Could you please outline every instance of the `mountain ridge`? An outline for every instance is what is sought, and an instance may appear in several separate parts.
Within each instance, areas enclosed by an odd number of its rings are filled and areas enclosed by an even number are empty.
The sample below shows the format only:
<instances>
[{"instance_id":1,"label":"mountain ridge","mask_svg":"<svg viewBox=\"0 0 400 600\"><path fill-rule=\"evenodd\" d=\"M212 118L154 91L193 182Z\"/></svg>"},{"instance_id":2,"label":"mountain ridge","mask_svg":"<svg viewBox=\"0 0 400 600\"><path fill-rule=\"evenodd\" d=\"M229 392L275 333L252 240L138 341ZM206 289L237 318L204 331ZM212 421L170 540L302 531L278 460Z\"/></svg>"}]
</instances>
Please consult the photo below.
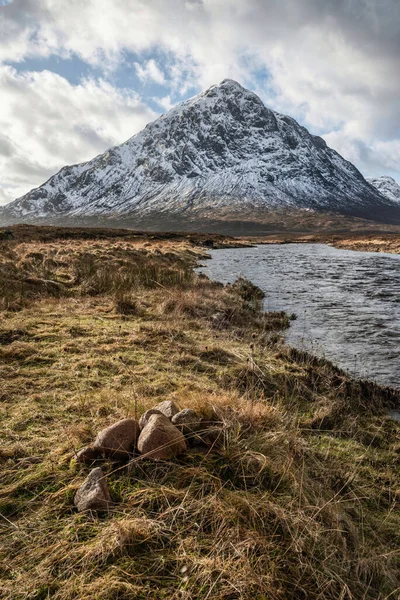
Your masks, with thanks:
<instances>
[{"instance_id":1,"label":"mountain ridge","mask_svg":"<svg viewBox=\"0 0 400 600\"><path fill-rule=\"evenodd\" d=\"M198 222L209 219L246 219L253 215L276 210L307 210L336 212L357 217L400 222L400 207L367 182L355 166L344 159L319 136L314 136L292 118L266 108L259 97L233 80L225 79L219 84L178 105L120 145L111 148L88 162L64 167L42 185L0 210L0 222L7 224L23 221L56 223L89 220L120 221L134 225L179 221Z\"/></svg>"}]
</instances>

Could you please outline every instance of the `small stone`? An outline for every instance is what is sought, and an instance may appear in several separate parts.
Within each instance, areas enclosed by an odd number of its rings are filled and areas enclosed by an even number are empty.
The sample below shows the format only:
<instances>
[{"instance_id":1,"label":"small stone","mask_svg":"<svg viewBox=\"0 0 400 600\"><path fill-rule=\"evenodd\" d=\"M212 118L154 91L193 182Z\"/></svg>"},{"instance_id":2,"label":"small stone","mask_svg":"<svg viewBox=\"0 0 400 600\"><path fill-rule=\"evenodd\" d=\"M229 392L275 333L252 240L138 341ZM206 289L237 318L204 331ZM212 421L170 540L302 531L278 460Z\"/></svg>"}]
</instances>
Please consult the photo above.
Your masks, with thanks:
<instances>
[{"instance_id":1,"label":"small stone","mask_svg":"<svg viewBox=\"0 0 400 600\"><path fill-rule=\"evenodd\" d=\"M156 414L163 414L161 411L155 408L153 408L146 411L146 412L142 414L139 420L139 427L141 431L147 423L151 415Z\"/></svg>"},{"instance_id":2,"label":"small stone","mask_svg":"<svg viewBox=\"0 0 400 600\"><path fill-rule=\"evenodd\" d=\"M185 435L189 435L194 432L199 430L201 426L201 420L197 413L192 409L183 409L172 417L171 422Z\"/></svg>"},{"instance_id":3,"label":"small stone","mask_svg":"<svg viewBox=\"0 0 400 600\"><path fill-rule=\"evenodd\" d=\"M185 452L187 448L184 436L169 420L164 414L152 414L147 423L141 432L138 441L138 449L140 453L148 458L156 460L167 460Z\"/></svg>"},{"instance_id":4,"label":"small stone","mask_svg":"<svg viewBox=\"0 0 400 600\"><path fill-rule=\"evenodd\" d=\"M94 461L99 458L99 450L90 446L83 448L77 452L76 457L77 462L84 463L90 463Z\"/></svg>"},{"instance_id":5,"label":"small stone","mask_svg":"<svg viewBox=\"0 0 400 600\"><path fill-rule=\"evenodd\" d=\"M165 401L161 402L152 408L156 409L166 416L169 420L170 419L180 411L179 407L172 401L166 400L168 401Z\"/></svg>"},{"instance_id":6,"label":"small stone","mask_svg":"<svg viewBox=\"0 0 400 600\"><path fill-rule=\"evenodd\" d=\"M93 448L97 449L107 456L118 458L128 458L128 455L133 452L139 435L139 426L136 420L128 418L129 419L124 419L108 427L99 432L93 445Z\"/></svg>"},{"instance_id":7,"label":"small stone","mask_svg":"<svg viewBox=\"0 0 400 600\"><path fill-rule=\"evenodd\" d=\"M91 471L86 479L76 493L74 499L74 503L79 512L90 511L103 511L108 509L111 499L108 488L108 485L101 467L97 467Z\"/></svg>"},{"instance_id":8,"label":"small stone","mask_svg":"<svg viewBox=\"0 0 400 600\"><path fill-rule=\"evenodd\" d=\"M139 426L141 430L142 430L148 421L150 416L154 414L162 414L170 420L175 414L179 413L179 409L176 404L172 401L163 401L158 404L141 415L139 422Z\"/></svg>"}]
</instances>

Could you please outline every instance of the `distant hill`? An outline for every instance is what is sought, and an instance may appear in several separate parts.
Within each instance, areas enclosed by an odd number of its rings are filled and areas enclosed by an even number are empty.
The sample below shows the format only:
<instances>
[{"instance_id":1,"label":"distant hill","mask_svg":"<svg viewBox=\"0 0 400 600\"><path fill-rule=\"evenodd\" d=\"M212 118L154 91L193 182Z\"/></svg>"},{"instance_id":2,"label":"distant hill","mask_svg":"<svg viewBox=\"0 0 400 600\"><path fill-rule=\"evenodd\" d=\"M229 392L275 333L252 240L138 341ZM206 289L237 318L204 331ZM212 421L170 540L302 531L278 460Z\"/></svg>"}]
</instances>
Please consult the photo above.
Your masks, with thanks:
<instances>
[{"instance_id":1,"label":"distant hill","mask_svg":"<svg viewBox=\"0 0 400 600\"><path fill-rule=\"evenodd\" d=\"M385 197L391 201L400 204L400 186L395 180L395 179L389 176L380 176L382 177L371 178L367 178L367 181L373 186Z\"/></svg>"}]
</instances>

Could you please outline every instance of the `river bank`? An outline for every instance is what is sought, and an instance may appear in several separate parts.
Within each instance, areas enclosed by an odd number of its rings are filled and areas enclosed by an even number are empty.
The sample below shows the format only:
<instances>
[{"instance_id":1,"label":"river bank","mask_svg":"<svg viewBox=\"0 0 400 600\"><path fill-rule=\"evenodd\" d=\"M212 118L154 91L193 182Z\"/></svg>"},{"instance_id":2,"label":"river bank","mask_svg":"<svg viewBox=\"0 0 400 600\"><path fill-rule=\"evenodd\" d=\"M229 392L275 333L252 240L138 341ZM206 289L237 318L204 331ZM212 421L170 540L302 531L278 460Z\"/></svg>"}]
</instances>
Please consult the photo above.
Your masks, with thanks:
<instances>
[{"instance_id":1,"label":"river bank","mask_svg":"<svg viewBox=\"0 0 400 600\"><path fill-rule=\"evenodd\" d=\"M305 243L311 244L320 243L324 243L339 248L351 250L370 252L378 252L400 254L400 233L394 233L361 234L355 233L353 234L345 233L343 234L284 234L255 237L246 237L242 239L250 244L272 244Z\"/></svg>"},{"instance_id":2,"label":"river bank","mask_svg":"<svg viewBox=\"0 0 400 600\"><path fill-rule=\"evenodd\" d=\"M351 378L328 362L286 347L281 334L291 323L283 312L263 313L260 290L245 280L226 287L194 273L194 268L205 255L204 240L172 239L114 239L103 234L93 238L66 239L60 232L43 242L39 239L7 240L1 245L0 406L2 421L0 513L1 517L0 572L2 595L9 600L53 598L60 600L134 598L246 599L250 597L286 599L386 598L400 587L400 524L399 425L385 415L400 404L400 393ZM104 459L100 464L107 474L113 503L108 513L100 515L78 514L72 500L90 468L77 462L77 451L91 441L100 429L126 416L136 417L161 400L172 400L222 424L222 443L201 455L189 451L179 459L163 463L141 460L133 469Z\"/></svg>"}]
</instances>

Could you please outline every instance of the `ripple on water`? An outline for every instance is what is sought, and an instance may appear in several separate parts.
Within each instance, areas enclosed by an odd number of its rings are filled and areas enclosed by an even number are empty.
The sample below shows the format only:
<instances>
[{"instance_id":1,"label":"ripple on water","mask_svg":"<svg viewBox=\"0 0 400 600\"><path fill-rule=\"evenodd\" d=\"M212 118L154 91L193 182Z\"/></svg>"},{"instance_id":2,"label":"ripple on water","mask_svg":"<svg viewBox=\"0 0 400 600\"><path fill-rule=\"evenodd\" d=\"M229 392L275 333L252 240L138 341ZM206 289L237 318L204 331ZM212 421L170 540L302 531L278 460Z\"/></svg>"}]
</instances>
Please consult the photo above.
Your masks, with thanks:
<instances>
[{"instance_id":1,"label":"ripple on water","mask_svg":"<svg viewBox=\"0 0 400 600\"><path fill-rule=\"evenodd\" d=\"M246 276L266 292L265 305L266 310L283 310L298 315L287 334L287 340L291 345L320 354L357 376L373 379L383 384L400 387L400 326L400 256L340 250L321 244L287 244L260 246L253 248L215 250L210 252L212 259L200 270L216 280L231 282L240 275Z\"/></svg>"}]
</instances>

